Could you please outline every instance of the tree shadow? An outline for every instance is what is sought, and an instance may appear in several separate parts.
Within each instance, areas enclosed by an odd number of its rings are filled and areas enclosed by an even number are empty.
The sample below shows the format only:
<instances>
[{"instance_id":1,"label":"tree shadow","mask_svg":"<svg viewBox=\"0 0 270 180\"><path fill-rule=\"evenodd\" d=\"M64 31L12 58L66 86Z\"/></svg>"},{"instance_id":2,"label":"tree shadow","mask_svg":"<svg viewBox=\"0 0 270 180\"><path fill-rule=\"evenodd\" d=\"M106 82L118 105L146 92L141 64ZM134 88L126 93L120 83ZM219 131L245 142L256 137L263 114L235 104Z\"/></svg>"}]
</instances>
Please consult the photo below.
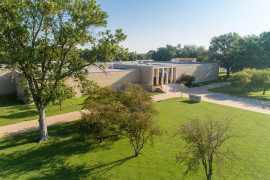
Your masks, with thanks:
<instances>
[{"instance_id":1,"label":"tree shadow","mask_svg":"<svg viewBox=\"0 0 270 180\"><path fill-rule=\"evenodd\" d=\"M189 100L185 100L181 101L178 102L180 102L188 104L197 104L199 103L195 102Z\"/></svg>"},{"instance_id":2,"label":"tree shadow","mask_svg":"<svg viewBox=\"0 0 270 180\"><path fill-rule=\"evenodd\" d=\"M136 156L132 156L124 158L118 160L107 163L96 165L93 167L89 169L88 169L90 174L93 175L94 175L95 178L99 177L105 174L114 168L118 166L121 166L122 164L135 157Z\"/></svg>"},{"instance_id":3,"label":"tree shadow","mask_svg":"<svg viewBox=\"0 0 270 180\"><path fill-rule=\"evenodd\" d=\"M24 104L22 100L21 102L16 95L3 95L5 96L0 96L0 107L6 107L11 106L22 105Z\"/></svg>"},{"instance_id":4,"label":"tree shadow","mask_svg":"<svg viewBox=\"0 0 270 180\"><path fill-rule=\"evenodd\" d=\"M110 149L112 144L118 139L112 140L114 139L107 139L101 145L97 139L90 138L86 140L80 138L74 131L74 126L77 125L73 122L71 123L67 123L63 125L49 127L49 134L54 137L40 144L37 143L38 131L12 136L0 141L0 149L6 154L0 156L0 176L4 179L9 178L11 174L14 179L20 178L21 174L26 174L30 172L37 171L43 172L40 177L35 177L32 179L78 179L78 178L93 172L99 175L99 173L106 172L115 167L122 164L130 158L125 158L111 163L100 165L96 165L92 168L85 170L84 165L72 166L66 165L66 158L76 155L82 155L90 151L92 152L103 151ZM24 147L29 146L28 148L20 148L22 144ZM11 149L12 153L8 153Z\"/></svg>"},{"instance_id":5,"label":"tree shadow","mask_svg":"<svg viewBox=\"0 0 270 180\"><path fill-rule=\"evenodd\" d=\"M12 113L8 115L4 115L0 116L0 120L1 118L4 119L12 119L10 120L15 119L21 119L29 117L32 117L39 114L38 113L36 110L29 110L27 111L15 113Z\"/></svg>"}]
</instances>

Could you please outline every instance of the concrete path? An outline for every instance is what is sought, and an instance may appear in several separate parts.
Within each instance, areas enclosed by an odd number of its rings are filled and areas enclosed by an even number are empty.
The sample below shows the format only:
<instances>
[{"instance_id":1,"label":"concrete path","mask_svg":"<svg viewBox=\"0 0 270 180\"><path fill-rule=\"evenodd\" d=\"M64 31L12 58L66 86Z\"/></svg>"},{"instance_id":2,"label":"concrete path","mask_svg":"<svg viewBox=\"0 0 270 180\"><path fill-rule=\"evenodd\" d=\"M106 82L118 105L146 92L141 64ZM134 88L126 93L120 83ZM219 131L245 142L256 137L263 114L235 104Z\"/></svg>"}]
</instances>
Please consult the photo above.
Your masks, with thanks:
<instances>
[{"instance_id":1,"label":"concrete path","mask_svg":"<svg viewBox=\"0 0 270 180\"><path fill-rule=\"evenodd\" d=\"M39 128L38 120L37 119L35 120L25 121L23 122L9 125L3 126L0 127L0 138L17 134L21 133L35 130ZM76 112L72 112L64 114L57 115L49 117L46 118L47 122L47 126L50 126L63 123L72 121L80 119L81 116L80 111L74 111Z\"/></svg>"},{"instance_id":2,"label":"concrete path","mask_svg":"<svg viewBox=\"0 0 270 180\"><path fill-rule=\"evenodd\" d=\"M209 92L206 90L213 88L218 87L222 84L218 83L217 84L213 84L205 86L193 88L185 89L183 93L183 97L187 97L192 94L198 95L202 97L202 101L212 102L213 103L225 105L242 109L258 112L268 114L270 114L270 102L252 99L222 94ZM32 120L30 121L26 121L19 123L0 127L0 138L21 133L30 131L38 129L38 120ZM47 125L50 126L67 122L80 119L81 115L79 110L74 112L48 117L47 118ZM153 96L153 100L156 101L162 100L175 97L181 97L181 92L169 92L167 93L161 94ZM228 85L228 83L223 83L223 85Z\"/></svg>"},{"instance_id":3,"label":"concrete path","mask_svg":"<svg viewBox=\"0 0 270 180\"><path fill-rule=\"evenodd\" d=\"M248 98L240 97L229 95L222 94L218 93L213 93L206 90L210 89L222 86L221 85L220 83L215 83L217 84L214 84L198 87L186 89L183 92L183 97L188 97L190 93L191 94L201 96L202 101L205 101L214 103L233 107L252 111L268 114L270 114L270 103L269 101L265 101ZM159 94L161 95L156 95L153 97L155 102L156 101L166 99L174 97L181 97L181 93L179 92L167 92L169 93ZM228 83L223 83L224 86L230 84Z\"/></svg>"}]
</instances>

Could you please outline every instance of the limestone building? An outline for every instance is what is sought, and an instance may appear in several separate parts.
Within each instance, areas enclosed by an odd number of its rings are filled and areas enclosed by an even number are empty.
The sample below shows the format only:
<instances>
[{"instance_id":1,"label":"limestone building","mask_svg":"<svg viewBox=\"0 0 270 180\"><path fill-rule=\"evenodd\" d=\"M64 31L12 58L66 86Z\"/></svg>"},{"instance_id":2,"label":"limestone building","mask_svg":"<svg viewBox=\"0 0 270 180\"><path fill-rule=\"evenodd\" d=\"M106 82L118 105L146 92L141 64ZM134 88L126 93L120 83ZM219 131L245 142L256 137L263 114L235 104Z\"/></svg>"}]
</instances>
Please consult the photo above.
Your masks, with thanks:
<instances>
[{"instance_id":1,"label":"limestone building","mask_svg":"<svg viewBox=\"0 0 270 180\"><path fill-rule=\"evenodd\" d=\"M133 83L140 84L147 90L152 91L161 90L168 85L175 84L177 79L183 74L191 75L195 77L195 83L209 81L218 79L219 68L219 64L215 63L183 63L167 61L163 62L159 62L150 60L138 60L140 61L107 63L106 65L106 69L102 70L95 68L89 68L87 78L89 80L93 80L101 86L110 86L116 89L121 89L123 82L129 82ZM0 69L0 95L11 94L17 93L18 94L22 92L22 88L18 82L18 80L12 71L3 69ZM69 79L67 84L74 87L77 94L76 96L80 96L80 90L78 87L78 82L75 82L73 79Z\"/></svg>"}]
</instances>

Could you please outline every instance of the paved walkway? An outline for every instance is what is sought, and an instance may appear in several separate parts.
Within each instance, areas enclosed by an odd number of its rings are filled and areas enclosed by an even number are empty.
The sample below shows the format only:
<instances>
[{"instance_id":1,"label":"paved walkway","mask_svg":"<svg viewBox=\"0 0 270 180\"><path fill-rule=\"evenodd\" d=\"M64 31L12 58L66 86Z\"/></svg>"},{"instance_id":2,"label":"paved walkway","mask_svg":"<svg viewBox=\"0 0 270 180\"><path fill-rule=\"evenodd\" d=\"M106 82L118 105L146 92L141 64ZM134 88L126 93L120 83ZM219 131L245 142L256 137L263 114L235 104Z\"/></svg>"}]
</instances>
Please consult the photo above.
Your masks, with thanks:
<instances>
[{"instance_id":1,"label":"paved walkway","mask_svg":"<svg viewBox=\"0 0 270 180\"><path fill-rule=\"evenodd\" d=\"M210 89L222 86L221 85L220 83L215 83L217 84L214 84L198 87L186 89L183 92L183 97L188 97L190 93L191 94L201 96L202 101L205 101L214 103L233 107L252 111L268 114L270 114L270 103L269 101L265 101L248 98L240 97L229 95L222 94L218 93L213 93L206 90ZM156 101L166 99L174 97L181 97L181 93L179 92L167 92L169 93L159 94L161 95L156 95L153 97L155 102ZM228 83L223 83L224 86L230 84Z\"/></svg>"},{"instance_id":2,"label":"paved walkway","mask_svg":"<svg viewBox=\"0 0 270 180\"><path fill-rule=\"evenodd\" d=\"M207 90L212 88L219 87L221 83L216 83L218 84L213 84L205 86L193 88L185 89L183 92L183 97L188 97L189 94L193 94L198 95L202 97L202 101L212 102L213 103L225 105L242 109L258 112L268 114L270 114L270 102L252 99L222 94L209 92ZM19 123L0 127L0 138L21 133L38 129L38 120L32 120L30 121L26 121ZM80 119L81 115L79 110L75 112L72 112L55 116L47 117L47 125L50 126L63 123L68 122L75 120ZM153 96L154 101L157 101L175 97L181 97L181 92L169 92L167 93L161 94ZM229 83L224 83L222 84L226 85Z\"/></svg>"}]
</instances>

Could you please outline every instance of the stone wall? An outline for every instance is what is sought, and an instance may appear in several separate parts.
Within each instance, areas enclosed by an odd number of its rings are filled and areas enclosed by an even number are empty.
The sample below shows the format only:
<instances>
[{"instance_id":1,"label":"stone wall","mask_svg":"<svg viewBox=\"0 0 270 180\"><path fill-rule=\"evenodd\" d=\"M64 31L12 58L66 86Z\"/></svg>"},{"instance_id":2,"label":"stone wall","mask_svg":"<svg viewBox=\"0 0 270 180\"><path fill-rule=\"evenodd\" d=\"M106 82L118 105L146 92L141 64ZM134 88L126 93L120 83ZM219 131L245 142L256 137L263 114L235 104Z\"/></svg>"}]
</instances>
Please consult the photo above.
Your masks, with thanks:
<instances>
[{"instance_id":1,"label":"stone wall","mask_svg":"<svg viewBox=\"0 0 270 180\"><path fill-rule=\"evenodd\" d=\"M219 64L215 63L203 63L201 64L184 64L177 66L176 67L176 79L180 78L181 75L185 73L185 74L190 75L195 77L195 83L205 82L206 81L210 81L218 79L219 69Z\"/></svg>"},{"instance_id":2,"label":"stone wall","mask_svg":"<svg viewBox=\"0 0 270 180\"><path fill-rule=\"evenodd\" d=\"M197 59L195 58L173 58L172 57L171 62L189 63L196 62L197 62Z\"/></svg>"},{"instance_id":3,"label":"stone wall","mask_svg":"<svg viewBox=\"0 0 270 180\"><path fill-rule=\"evenodd\" d=\"M134 70L118 70L106 72L91 72L87 75L87 79L89 80L93 80L94 81L102 87L109 86L110 86L115 89L119 89L122 85L123 82L140 83L140 70L138 69ZM76 82L72 79L69 79L67 83L70 87L71 86L75 87L76 95L77 97L81 97L80 88L78 88L78 82Z\"/></svg>"},{"instance_id":4,"label":"stone wall","mask_svg":"<svg viewBox=\"0 0 270 180\"><path fill-rule=\"evenodd\" d=\"M0 95L13 94L17 93L16 92L16 86L15 79L13 71L1 68L0 69Z\"/></svg>"}]
</instances>

